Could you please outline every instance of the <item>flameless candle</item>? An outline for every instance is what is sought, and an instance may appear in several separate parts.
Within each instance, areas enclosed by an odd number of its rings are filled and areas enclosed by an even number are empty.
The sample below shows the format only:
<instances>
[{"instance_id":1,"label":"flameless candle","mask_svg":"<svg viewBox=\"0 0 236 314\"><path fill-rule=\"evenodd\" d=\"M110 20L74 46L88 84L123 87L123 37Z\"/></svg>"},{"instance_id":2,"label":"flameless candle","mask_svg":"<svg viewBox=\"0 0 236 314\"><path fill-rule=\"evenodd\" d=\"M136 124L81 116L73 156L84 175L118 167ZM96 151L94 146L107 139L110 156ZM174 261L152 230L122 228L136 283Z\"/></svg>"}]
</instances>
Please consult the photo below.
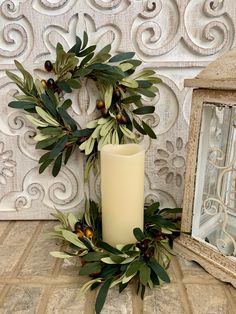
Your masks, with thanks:
<instances>
[{"instance_id":1,"label":"flameless candle","mask_svg":"<svg viewBox=\"0 0 236 314\"><path fill-rule=\"evenodd\" d=\"M144 150L139 144L130 144L114 145L108 144L103 147L101 151L101 186L102 208L102 218L103 240L111 245L133 243L136 241L132 231L136 226L143 230L144 202Z\"/></svg>"}]
</instances>

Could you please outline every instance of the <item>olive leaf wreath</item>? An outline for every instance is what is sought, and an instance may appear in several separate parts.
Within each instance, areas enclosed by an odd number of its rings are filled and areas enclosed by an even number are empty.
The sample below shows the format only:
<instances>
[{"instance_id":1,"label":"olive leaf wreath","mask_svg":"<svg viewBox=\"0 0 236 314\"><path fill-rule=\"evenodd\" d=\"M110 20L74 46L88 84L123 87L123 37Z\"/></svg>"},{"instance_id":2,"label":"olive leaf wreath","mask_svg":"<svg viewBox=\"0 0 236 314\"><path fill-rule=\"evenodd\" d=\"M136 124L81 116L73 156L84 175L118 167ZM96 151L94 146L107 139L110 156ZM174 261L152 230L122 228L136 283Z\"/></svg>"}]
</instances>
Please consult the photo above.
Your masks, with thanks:
<instances>
[{"instance_id":1,"label":"olive leaf wreath","mask_svg":"<svg viewBox=\"0 0 236 314\"><path fill-rule=\"evenodd\" d=\"M86 282L80 290L78 296L81 296L90 290L98 289L95 305L96 314L100 314L106 300L107 294L111 287L118 286L120 294L136 277L137 289L137 293L143 300L146 288L152 289L159 286L165 282L169 283L170 279L167 272L171 259L172 255L175 255L172 249L173 240L179 233L179 217L175 215L182 212L180 208L166 208L160 209L160 204L157 202L144 206L144 231L136 227L133 232L136 239L136 243L124 245L119 244L114 247L102 241L102 228L101 209L98 204L91 200L85 199L85 211L83 215L78 218L71 213L64 213L57 211L53 216L61 223L53 228L47 235L50 238L62 240L66 245L62 246L61 250L50 252L53 257L65 259L66 258L79 258L81 262L81 266L79 272L79 276L89 276Z\"/></svg>"},{"instance_id":2,"label":"olive leaf wreath","mask_svg":"<svg viewBox=\"0 0 236 314\"><path fill-rule=\"evenodd\" d=\"M45 70L51 74L51 78L39 80L34 78L19 62L15 61L16 68L22 73L22 78L10 71L5 71L9 78L15 83L22 93L15 96L16 100L10 102L9 107L25 110L27 119L37 128L37 134L34 138L37 143L35 147L46 151L39 160L39 172L41 173L53 163L52 171L53 177L58 174L63 163L66 164L77 146L87 157L85 172L85 176L96 161L98 153L105 144L117 144L137 141L136 132L154 139L156 135L150 126L142 119L143 115L154 113L155 107L150 105L144 105L142 96L149 98L154 98L158 89L155 85L161 81L152 70L147 69L136 71L142 62L134 58L134 52L120 53L114 56L110 55L111 45L108 45L95 54L96 45L88 46L88 35L84 31L83 40L76 36L76 42L70 50L66 52L60 43L56 46L56 59L53 64L49 59L44 64ZM138 281L138 292L143 299L146 287L152 288L170 280L167 271L172 253L171 246L173 239L179 231L179 218L168 216L182 211L178 208L172 209L159 209L159 203L154 203L148 206L144 206L144 231L136 227L133 232L137 242L129 245L113 247L102 241L101 232L101 210L97 204L91 200L87 200L87 206L83 216L79 219L71 213L62 213L58 211L53 216L61 222L48 234L50 238L55 238L63 240L69 245L68 249L57 252L51 252L52 256L62 258L81 257L83 265L80 270L80 275L88 275L92 278L81 288L81 294L99 287L95 307L96 313L100 313L104 305L109 288L118 284L120 292L125 289L134 276ZM77 123L67 111L72 106L72 101L64 96L82 87L81 82L83 78L91 79L96 83L99 95L95 105L100 114L98 118L88 123L84 129L80 128Z\"/></svg>"},{"instance_id":3,"label":"olive leaf wreath","mask_svg":"<svg viewBox=\"0 0 236 314\"><path fill-rule=\"evenodd\" d=\"M137 72L136 68L143 62L134 58L134 52L120 53L114 56L110 55L111 45L108 45L95 54L96 45L88 46L88 35L84 31L83 40L76 36L76 42L67 53L59 42L56 48L56 59L54 63L47 59L44 65L46 71L51 73L52 77L47 80L34 79L30 73L15 59L16 68L22 73L23 78L9 71L5 72L23 93L15 96L16 100L10 102L9 107L25 110L27 119L37 128L37 135L33 138L37 142L35 148L47 151L39 158L39 173L43 172L47 167L53 163L52 172L53 176L57 176L63 163L66 165L71 155L77 146L87 157L85 172L88 174L90 169L96 160L97 154L105 144L115 144L137 141L135 130L142 134L147 135L151 138L157 138L151 127L142 119L142 115L153 113L156 107L148 105L144 106L142 102L142 95L151 98L155 97L158 88L154 85L162 81L154 76L155 71L147 69ZM81 88L81 78L88 78L95 82L100 95L96 102L96 108L100 113L100 117L88 123L84 129L79 128L78 124L69 114L67 110L72 104L71 99L65 99L65 95Z\"/></svg>"}]
</instances>

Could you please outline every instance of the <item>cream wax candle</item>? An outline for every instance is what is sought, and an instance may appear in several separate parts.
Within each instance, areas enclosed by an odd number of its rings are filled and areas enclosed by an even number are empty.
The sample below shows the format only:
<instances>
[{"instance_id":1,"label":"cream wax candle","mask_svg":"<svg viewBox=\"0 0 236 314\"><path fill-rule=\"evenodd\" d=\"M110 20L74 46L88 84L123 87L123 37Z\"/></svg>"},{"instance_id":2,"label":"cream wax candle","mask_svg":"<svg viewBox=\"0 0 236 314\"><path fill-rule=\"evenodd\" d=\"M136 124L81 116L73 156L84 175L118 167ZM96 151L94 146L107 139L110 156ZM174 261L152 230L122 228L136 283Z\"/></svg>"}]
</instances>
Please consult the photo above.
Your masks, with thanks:
<instances>
[{"instance_id":1,"label":"cream wax candle","mask_svg":"<svg viewBox=\"0 0 236 314\"><path fill-rule=\"evenodd\" d=\"M133 243L136 241L132 231L136 226L143 230L144 202L144 150L139 144L128 144L114 145L108 144L103 147L101 151L101 186L102 208L102 218L103 240L111 245Z\"/></svg>"}]
</instances>

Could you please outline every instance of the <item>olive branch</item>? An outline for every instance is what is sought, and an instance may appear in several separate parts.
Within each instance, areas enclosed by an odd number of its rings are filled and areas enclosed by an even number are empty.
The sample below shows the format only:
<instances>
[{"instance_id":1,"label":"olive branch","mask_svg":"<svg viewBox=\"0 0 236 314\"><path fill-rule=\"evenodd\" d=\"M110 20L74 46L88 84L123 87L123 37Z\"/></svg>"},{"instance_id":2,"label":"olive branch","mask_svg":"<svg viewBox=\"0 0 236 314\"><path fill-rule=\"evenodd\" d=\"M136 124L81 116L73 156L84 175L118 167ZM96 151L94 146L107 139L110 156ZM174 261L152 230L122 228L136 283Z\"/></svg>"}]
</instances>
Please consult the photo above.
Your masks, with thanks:
<instances>
[{"instance_id":1,"label":"olive branch","mask_svg":"<svg viewBox=\"0 0 236 314\"><path fill-rule=\"evenodd\" d=\"M167 272L173 252L172 247L173 240L179 233L179 218L175 215L181 212L181 208L168 208L160 209L158 202L144 207L144 231L136 227L133 232L136 239L136 243L124 245L117 244L115 248L102 240L102 224L101 211L97 203L91 200L86 200L86 209L82 217L77 217L70 213L69 214L58 211L53 216L59 220L60 224L55 226L53 230L48 233L48 237L62 240L68 245L61 251L54 251L49 254L57 258L80 258L81 262L81 267L78 275L91 277L82 287L79 292L79 297L89 290L99 289L95 305L96 314L100 313L104 305L109 288L118 286L120 294L124 290L133 279L136 278L137 288L137 292L143 300L146 288L153 288L160 285L164 282L171 282Z\"/></svg>"},{"instance_id":2,"label":"olive branch","mask_svg":"<svg viewBox=\"0 0 236 314\"><path fill-rule=\"evenodd\" d=\"M22 93L15 96L16 100L9 102L9 107L26 110L26 117L37 129L37 135L33 138L36 142L35 148L46 151L39 160L39 173L43 172L49 165L53 164L52 171L53 177L58 174L64 162L65 166L77 146L87 157L86 174L96 161L98 153L105 144L117 144L137 141L136 131L155 140L156 135L150 126L143 120L143 116L154 112L155 106L143 106L143 96L152 99L159 89L154 85L162 81L155 76L155 72L148 69L137 71L137 67L141 65L141 61L134 58L134 52L120 53L114 56L110 55L111 45L108 45L96 53L96 45L88 46L88 35L84 31L83 40L76 36L76 41L72 48L66 52L60 43L56 44L56 61L45 60L45 70L53 75L47 80L34 78L19 62L15 60L16 67L22 75L21 77L10 71L6 71L7 75L17 86ZM96 84L99 95L95 105L99 114L97 119L89 122L84 129L80 128L77 123L70 115L67 110L71 107L72 103L71 99L66 99L65 95L81 88L81 82L82 78L92 79Z\"/></svg>"}]
</instances>

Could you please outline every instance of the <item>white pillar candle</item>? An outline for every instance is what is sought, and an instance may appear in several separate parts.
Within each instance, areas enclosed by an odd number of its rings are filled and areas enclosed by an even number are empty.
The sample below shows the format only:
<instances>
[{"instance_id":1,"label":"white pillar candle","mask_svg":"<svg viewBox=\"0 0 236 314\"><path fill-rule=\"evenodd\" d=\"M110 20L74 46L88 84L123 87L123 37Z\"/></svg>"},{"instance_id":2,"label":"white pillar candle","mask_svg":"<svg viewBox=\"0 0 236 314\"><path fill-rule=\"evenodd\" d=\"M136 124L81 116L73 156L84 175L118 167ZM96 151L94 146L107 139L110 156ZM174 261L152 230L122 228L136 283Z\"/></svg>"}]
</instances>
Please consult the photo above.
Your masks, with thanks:
<instances>
[{"instance_id":1,"label":"white pillar candle","mask_svg":"<svg viewBox=\"0 0 236 314\"><path fill-rule=\"evenodd\" d=\"M130 144L114 145L108 144L103 147L101 151L101 188L103 240L111 245L134 243L136 242L133 232L134 227L138 227L143 231L144 209L144 157L145 155L144 150L139 144Z\"/></svg>"}]
</instances>

